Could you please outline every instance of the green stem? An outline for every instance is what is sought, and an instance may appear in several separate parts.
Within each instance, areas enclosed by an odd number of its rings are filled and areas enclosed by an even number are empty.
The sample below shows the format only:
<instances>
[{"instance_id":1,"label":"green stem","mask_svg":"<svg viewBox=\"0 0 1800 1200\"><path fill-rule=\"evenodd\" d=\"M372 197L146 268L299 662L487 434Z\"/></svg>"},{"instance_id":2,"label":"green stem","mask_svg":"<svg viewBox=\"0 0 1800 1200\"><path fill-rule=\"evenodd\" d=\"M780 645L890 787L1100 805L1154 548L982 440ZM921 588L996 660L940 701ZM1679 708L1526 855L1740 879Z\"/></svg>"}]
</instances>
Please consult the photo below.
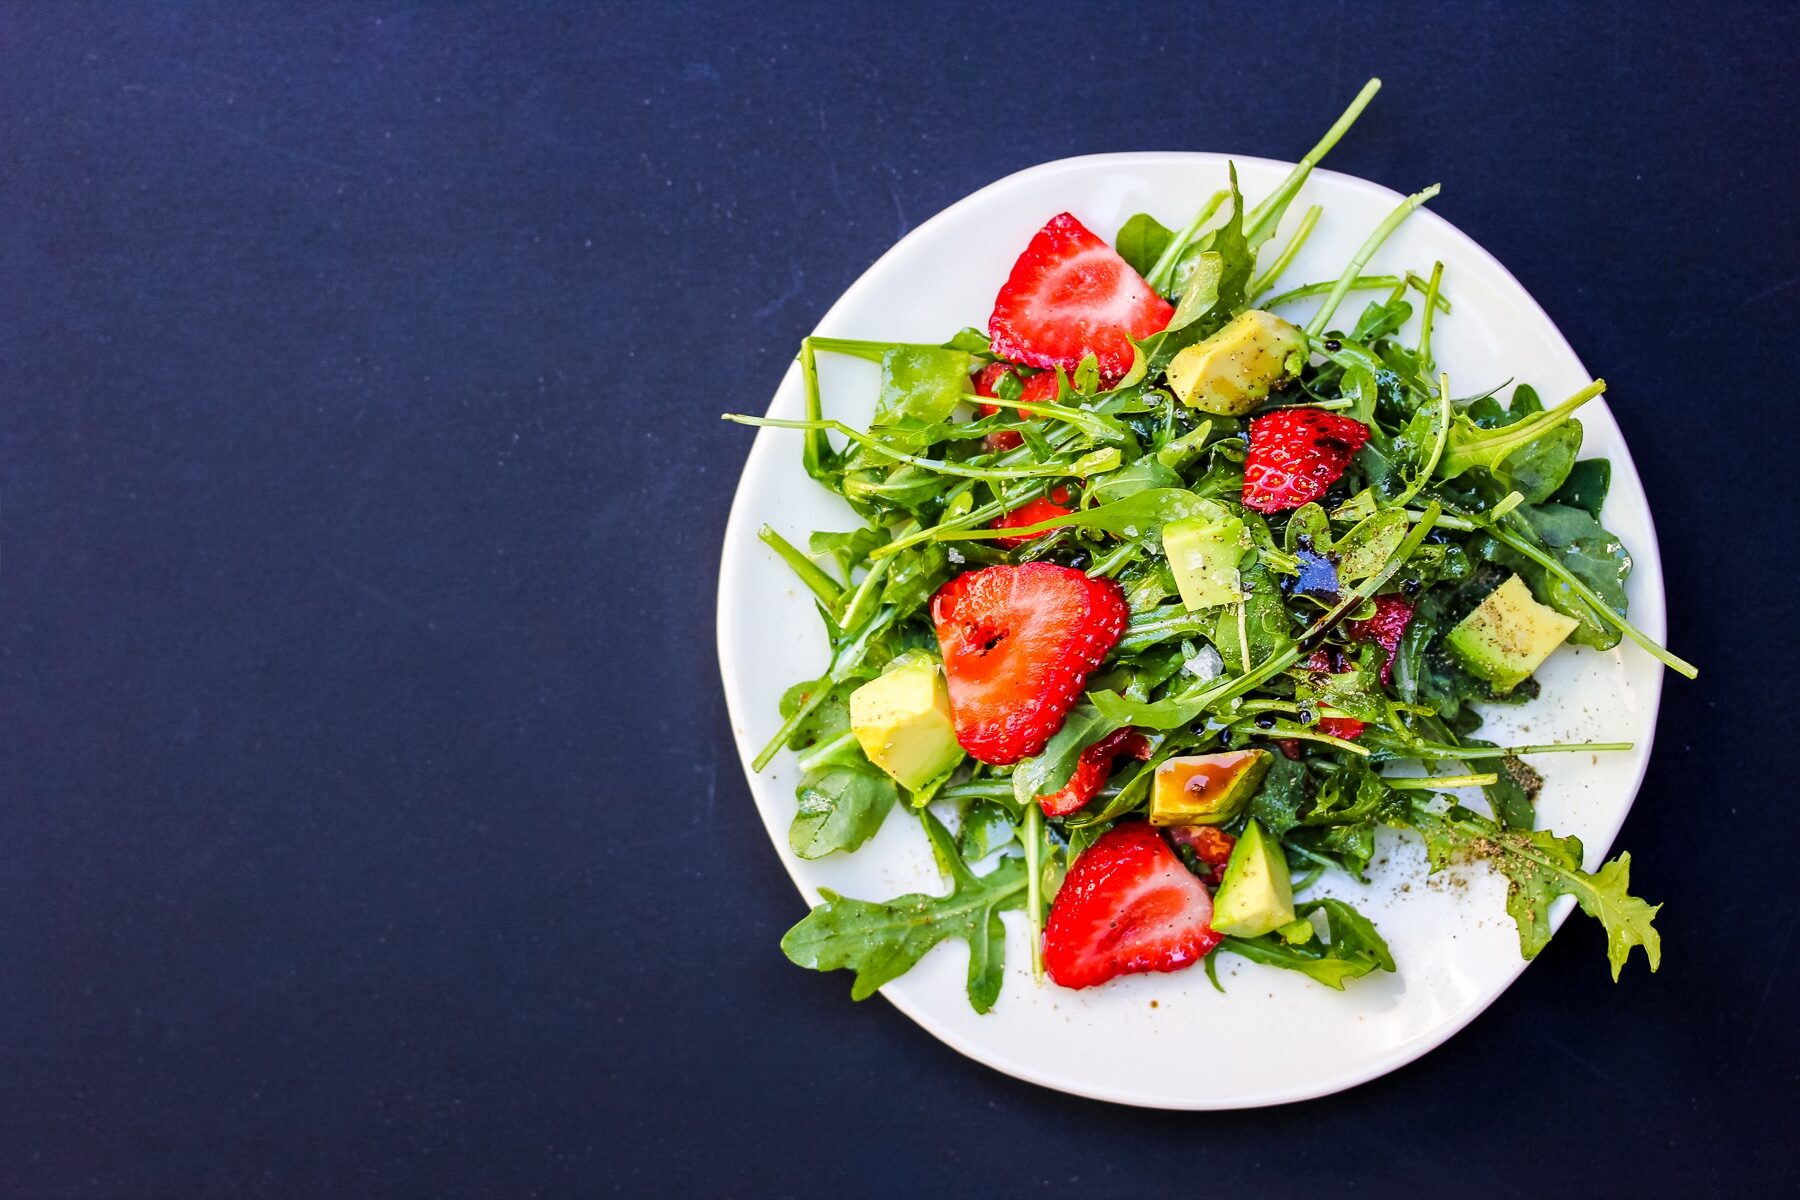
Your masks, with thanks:
<instances>
[{"instance_id":1,"label":"green stem","mask_svg":"<svg viewBox=\"0 0 1800 1200\"><path fill-rule=\"evenodd\" d=\"M844 608L840 623L842 628L856 628L862 624L879 595L879 585L895 560L890 557L873 563Z\"/></svg>"},{"instance_id":2,"label":"green stem","mask_svg":"<svg viewBox=\"0 0 1800 1200\"><path fill-rule=\"evenodd\" d=\"M1183 251L1190 245L1206 222L1211 219L1228 196L1230 191L1221 190L1215 193L1189 223L1176 233L1152 267L1145 280L1160 294L1165 294L1170 286L1175 265Z\"/></svg>"},{"instance_id":3,"label":"green stem","mask_svg":"<svg viewBox=\"0 0 1800 1200\"><path fill-rule=\"evenodd\" d=\"M1257 245L1259 235L1266 237L1265 225L1272 226L1304 184L1311 171L1327 154L1353 125L1381 87L1380 78L1371 78L1336 121L1294 168L1276 191L1248 213L1245 235L1251 246Z\"/></svg>"},{"instance_id":4,"label":"green stem","mask_svg":"<svg viewBox=\"0 0 1800 1200\"><path fill-rule=\"evenodd\" d=\"M1461 775L1391 778L1382 776L1382 782L1392 790L1405 791L1492 785L1498 781L1497 773L1482 773Z\"/></svg>"},{"instance_id":5,"label":"green stem","mask_svg":"<svg viewBox=\"0 0 1800 1200\"><path fill-rule=\"evenodd\" d=\"M805 430L820 429L833 431L876 453L930 472L974 479L1018 479L1068 476L1067 465L1039 465L1015 468L1001 467L975 468L922 457L901 452L837 420L809 420L801 421L724 413L723 419L744 425Z\"/></svg>"},{"instance_id":6,"label":"green stem","mask_svg":"<svg viewBox=\"0 0 1800 1200\"><path fill-rule=\"evenodd\" d=\"M1259 307L1265 310L1271 310L1291 302L1327 294L1337 286L1337 281L1324 281L1305 285L1292 289L1260 303ZM1389 289L1402 280L1401 276L1387 275L1364 275L1352 280L1349 291L1367 291ZM1438 311L1447 314L1451 312L1451 305L1441 294L1434 300ZM1424 282L1407 276L1415 290L1424 291Z\"/></svg>"},{"instance_id":7,"label":"green stem","mask_svg":"<svg viewBox=\"0 0 1800 1200\"><path fill-rule=\"evenodd\" d=\"M1251 305L1288 268L1308 238L1323 212L1322 206L1314 205L1309 208L1303 216L1300 225L1268 269L1255 280L1250 289Z\"/></svg>"},{"instance_id":8,"label":"green stem","mask_svg":"<svg viewBox=\"0 0 1800 1200\"><path fill-rule=\"evenodd\" d=\"M809 772L844 750L861 743L852 730L847 730L828 741L816 745L805 754L796 758L796 764L802 773Z\"/></svg>"},{"instance_id":9,"label":"green stem","mask_svg":"<svg viewBox=\"0 0 1800 1200\"><path fill-rule=\"evenodd\" d=\"M835 613L844 588L813 561L791 544L769 525L763 525L758 532L758 537L773 549L823 604Z\"/></svg>"},{"instance_id":10,"label":"green stem","mask_svg":"<svg viewBox=\"0 0 1800 1200\"><path fill-rule=\"evenodd\" d=\"M810 339L803 340L800 359L805 395L806 413L809 421L823 420L821 392L815 356ZM825 464L830 455L830 446L823 429L808 429L803 442L803 467L809 476L822 482L826 473Z\"/></svg>"},{"instance_id":11,"label":"green stem","mask_svg":"<svg viewBox=\"0 0 1800 1200\"><path fill-rule=\"evenodd\" d=\"M1602 620L1611 625L1668 668L1690 679L1697 678L1697 668L1650 639L1620 614L1616 612L1585 584L1558 561L1510 531L1495 526L1488 531L1497 539L1549 571L1573 590Z\"/></svg>"},{"instance_id":12,"label":"green stem","mask_svg":"<svg viewBox=\"0 0 1800 1200\"><path fill-rule=\"evenodd\" d=\"M1043 819L1041 807L1036 803L1026 803L1022 831L1027 873L1027 896L1028 932L1033 978L1040 983L1044 976L1042 953L1042 875L1041 866Z\"/></svg>"},{"instance_id":13,"label":"green stem","mask_svg":"<svg viewBox=\"0 0 1800 1200\"><path fill-rule=\"evenodd\" d=\"M1633 742L1556 743L1505 747L1463 747L1424 742L1390 746L1380 746L1384 759L1432 761L1439 759L1475 760L1558 752L1619 752L1633 749Z\"/></svg>"},{"instance_id":14,"label":"green stem","mask_svg":"<svg viewBox=\"0 0 1800 1200\"><path fill-rule=\"evenodd\" d=\"M1305 329L1309 339L1317 337L1324 329L1364 265L1380 246L1412 212L1438 194L1441 185L1434 184L1420 192L1410 195L1378 225L1353 258L1321 307Z\"/></svg>"},{"instance_id":15,"label":"green stem","mask_svg":"<svg viewBox=\"0 0 1800 1200\"><path fill-rule=\"evenodd\" d=\"M803 340L803 347L860 358L872 362L880 362L886 353L892 350L917 350L921 351L942 350L944 346L922 343L906 343L823 337L815 335Z\"/></svg>"},{"instance_id":16,"label":"green stem","mask_svg":"<svg viewBox=\"0 0 1800 1200\"><path fill-rule=\"evenodd\" d=\"M1135 555L1141 548L1135 540L1127 539L1092 566L1086 573L1089 578L1110 578L1112 573L1121 567Z\"/></svg>"},{"instance_id":17,"label":"green stem","mask_svg":"<svg viewBox=\"0 0 1800 1200\"><path fill-rule=\"evenodd\" d=\"M1346 615L1380 590L1409 559L1422 543L1440 515L1439 505L1434 501L1429 504L1416 523L1382 569L1359 586L1325 614L1299 639L1302 645L1314 644Z\"/></svg>"},{"instance_id":18,"label":"green stem","mask_svg":"<svg viewBox=\"0 0 1800 1200\"><path fill-rule=\"evenodd\" d=\"M1425 371L1432 370L1431 343L1437 296L1438 296L1443 272L1443 263L1439 261L1434 264L1427 288L1424 309L1421 319L1421 332L1418 353L1421 366Z\"/></svg>"}]
</instances>

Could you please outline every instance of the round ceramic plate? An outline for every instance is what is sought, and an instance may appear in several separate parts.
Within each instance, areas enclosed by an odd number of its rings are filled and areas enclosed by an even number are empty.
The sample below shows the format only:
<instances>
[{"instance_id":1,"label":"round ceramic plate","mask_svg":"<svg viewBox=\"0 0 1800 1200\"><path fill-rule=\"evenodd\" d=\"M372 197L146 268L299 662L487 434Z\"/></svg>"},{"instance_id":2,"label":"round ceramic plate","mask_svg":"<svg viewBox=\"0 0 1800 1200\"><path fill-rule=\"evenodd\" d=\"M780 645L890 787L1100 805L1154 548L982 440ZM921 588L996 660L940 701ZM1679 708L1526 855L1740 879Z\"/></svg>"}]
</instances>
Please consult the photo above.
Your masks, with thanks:
<instances>
[{"instance_id":1,"label":"round ceramic plate","mask_svg":"<svg viewBox=\"0 0 1800 1200\"><path fill-rule=\"evenodd\" d=\"M1008 913L1007 977L997 1005L986 1016L973 1013L963 991L966 949L958 940L939 945L914 970L880 990L895 1006L951 1047L1003 1072L1055 1089L1114 1102L1174 1109L1227 1109L1289 1102L1342 1090L1412 1061L1466 1025L1522 973L1517 935L1503 908L1503 882L1477 866L1428 877L1420 843L1384 833L1369 885L1329 874L1311 894L1344 896L1379 925L1400 968L1353 981L1341 994L1300 975L1221 955L1221 995L1199 970L1130 976L1081 992L1031 980L1023 913ZM749 761L778 727L777 701L784 688L821 670L829 652L811 599L754 534L766 522L802 546L811 531L856 528L853 512L801 471L801 433L763 428L752 446L726 529L718 597L718 642L724 686L739 753L772 842L809 905L822 887L865 900L944 890L919 824L898 813L858 853L802 862L788 848L797 772L788 753L758 775ZM817 326L825 336L938 343L965 326L985 328L995 294L1021 249L1048 217L1066 210L1106 238L1138 210L1178 227L1227 180L1227 155L1134 152L1061 160L1005 178L959 202L904 237L850 288ZM1543 755L1534 762L1547 780L1538 807L1543 826L1582 837L1590 871L1603 859L1630 806L1648 761L1660 688L1659 665L1628 643L1610 652L1564 647L1538 672L1544 695L1529 705L1492 711L1486 736L1532 741L1630 740L1631 753ZM1427 270L1440 259L1453 314L1435 324L1433 348L1457 395L1473 394L1510 380L1532 383L1549 404L1579 389L1591 378L1546 314L1492 256L1429 209L1414 214L1375 256L1369 271ZM1629 589L1633 622L1660 641L1665 619L1658 547L1640 481L1612 415L1597 401L1582 409L1586 456L1610 457L1614 476L1603 520L1636 556ZM1323 204L1325 214L1283 283L1332 280L1400 196L1384 186L1316 170L1292 206L1278 246L1308 204ZM826 415L865 425L877 399L874 365L833 355L819 356ZM1278 186L1290 164L1235 157L1244 193L1253 202ZM803 416L799 372L788 371L768 410L770 416ZM1368 296L1351 296L1339 318L1351 322ZM1195 1036L1229 1026L1231 1037Z\"/></svg>"}]
</instances>

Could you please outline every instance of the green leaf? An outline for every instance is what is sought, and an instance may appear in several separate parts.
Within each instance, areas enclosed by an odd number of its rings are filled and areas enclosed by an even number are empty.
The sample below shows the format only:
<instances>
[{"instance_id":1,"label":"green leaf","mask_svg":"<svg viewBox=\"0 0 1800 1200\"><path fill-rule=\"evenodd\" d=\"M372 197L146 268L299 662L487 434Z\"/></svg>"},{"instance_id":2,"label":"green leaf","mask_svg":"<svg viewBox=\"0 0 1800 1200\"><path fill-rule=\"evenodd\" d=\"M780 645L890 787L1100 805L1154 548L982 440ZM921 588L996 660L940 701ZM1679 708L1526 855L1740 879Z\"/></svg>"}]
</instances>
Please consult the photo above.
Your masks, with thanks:
<instances>
[{"instance_id":1,"label":"green leaf","mask_svg":"<svg viewBox=\"0 0 1800 1200\"><path fill-rule=\"evenodd\" d=\"M1345 980L1364 976L1378 969L1392 973L1396 967L1389 948L1372 923L1344 901L1332 898L1298 904L1295 911L1304 919L1319 911L1325 913L1329 942L1314 937L1298 944L1290 944L1274 933L1253 939L1225 937L1218 947L1266 965L1299 971L1334 990L1342 990Z\"/></svg>"},{"instance_id":2,"label":"green leaf","mask_svg":"<svg viewBox=\"0 0 1800 1200\"><path fill-rule=\"evenodd\" d=\"M821 888L825 901L783 936L781 949L795 964L814 970L849 969L855 972L851 996L860 1001L913 967L925 953L948 937L967 941L970 953L966 992L976 1012L989 1012L998 996L1004 972L1004 927L999 913L1023 905L1027 883L1023 860L1008 857L985 876L975 876L959 853L949 833L927 809L919 813L935 851L951 867L952 887L947 895L908 894L883 903L851 899Z\"/></svg>"},{"instance_id":3,"label":"green leaf","mask_svg":"<svg viewBox=\"0 0 1800 1200\"><path fill-rule=\"evenodd\" d=\"M789 832L790 847L802 859L816 859L837 851L853 851L876 834L898 799L898 788L892 779L878 770L835 764L805 775L797 791L799 806Z\"/></svg>"},{"instance_id":4,"label":"green leaf","mask_svg":"<svg viewBox=\"0 0 1800 1200\"><path fill-rule=\"evenodd\" d=\"M1239 569L1245 598L1242 604L1225 605L1218 610L1210 639L1220 652L1228 669L1234 672L1247 672L1254 663L1265 661L1286 649L1293 641L1289 616L1278 585L1269 570L1260 563Z\"/></svg>"},{"instance_id":5,"label":"green leaf","mask_svg":"<svg viewBox=\"0 0 1800 1200\"><path fill-rule=\"evenodd\" d=\"M1555 428L1505 457L1491 471L1502 487L1518 491L1531 503L1541 503L1556 493L1570 474L1583 441L1583 431L1579 421L1572 420Z\"/></svg>"},{"instance_id":6,"label":"green leaf","mask_svg":"<svg viewBox=\"0 0 1800 1200\"><path fill-rule=\"evenodd\" d=\"M1409 527L1409 519L1404 511L1399 509L1381 509L1363 519L1339 540L1334 547L1340 582L1355 583L1374 575L1383 567L1405 538Z\"/></svg>"},{"instance_id":7,"label":"green leaf","mask_svg":"<svg viewBox=\"0 0 1800 1200\"><path fill-rule=\"evenodd\" d=\"M886 426L929 425L945 421L969 389L971 373L977 368L977 360L965 351L921 346L896 346L882 353L879 396L874 423Z\"/></svg>"},{"instance_id":8,"label":"green leaf","mask_svg":"<svg viewBox=\"0 0 1800 1200\"><path fill-rule=\"evenodd\" d=\"M1182 488L1151 488L1112 502L1027 526L998 530L956 531L942 536L948 539L986 538L1039 534L1062 528L1072 528L1133 538L1159 536L1162 526L1170 521L1201 515L1208 510L1211 502Z\"/></svg>"},{"instance_id":9,"label":"green leaf","mask_svg":"<svg viewBox=\"0 0 1800 1200\"><path fill-rule=\"evenodd\" d=\"M1012 811L1004 804L992 799L978 798L969 803L962 816L958 834L958 849L966 861L977 861L1010 844L1017 837L1017 829L1013 820Z\"/></svg>"},{"instance_id":10,"label":"green leaf","mask_svg":"<svg viewBox=\"0 0 1800 1200\"><path fill-rule=\"evenodd\" d=\"M1067 783L1084 749L1121 727L1090 704L1079 704L1071 711L1061 727L1038 755L1021 761L1015 768L1012 777L1015 801L1022 806L1034 803L1039 796L1057 791Z\"/></svg>"},{"instance_id":11,"label":"green leaf","mask_svg":"<svg viewBox=\"0 0 1800 1200\"><path fill-rule=\"evenodd\" d=\"M1299 825L1301 812L1308 803L1308 770L1303 762L1288 759L1286 755L1277 753L1271 756L1269 769L1250 804L1250 814L1278 837Z\"/></svg>"},{"instance_id":12,"label":"green leaf","mask_svg":"<svg viewBox=\"0 0 1800 1200\"><path fill-rule=\"evenodd\" d=\"M1653 906L1629 893L1630 854L1622 854L1591 875L1581 870L1583 847L1578 837L1559 837L1547 831L1506 829L1486 817L1457 805L1438 813L1416 801L1409 805L1402 820L1423 835L1434 873L1455 862L1482 861L1509 879L1507 910L1517 925L1523 958L1533 959L1551 937L1550 910L1553 900L1562 895L1574 896L1581 909L1602 922L1607 937L1609 963L1616 982L1633 946L1641 946L1653 972L1660 967L1660 937L1652 922L1661 905Z\"/></svg>"},{"instance_id":13,"label":"green leaf","mask_svg":"<svg viewBox=\"0 0 1800 1200\"><path fill-rule=\"evenodd\" d=\"M1552 502L1580 509L1598 519L1610 488L1611 466L1607 459L1588 459L1574 463L1563 483L1551 498Z\"/></svg>"},{"instance_id":14,"label":"green leaf","mask_svg":"<svg viewBox=\"0 0 1800 1200\"><path fill-rule=\"evenodd\" d=\"M1147 276L1174 236L1173 232L1147 213L1138 213L1129 218L1120 229L1115 240L1115 249L1140 276Z\"/></svg>"},{"instance_id":15,"label":"green leaf","mask_svg":"<svg viewBox=\"0 0 1800 1200\"><path fill-rule=\"evenodd\" d=\"M1475 420L1476 406L1455 416L1449 430L1448 442L1435 470L1435 477L1451 481L1471 469L1482 468L1495 473L1502 463L1570 420L1577 409L1605 391L1604 380L1595 380L1553 409L1534 413L1494 429L1485 429Z\"/></svg>"}]
</instances>

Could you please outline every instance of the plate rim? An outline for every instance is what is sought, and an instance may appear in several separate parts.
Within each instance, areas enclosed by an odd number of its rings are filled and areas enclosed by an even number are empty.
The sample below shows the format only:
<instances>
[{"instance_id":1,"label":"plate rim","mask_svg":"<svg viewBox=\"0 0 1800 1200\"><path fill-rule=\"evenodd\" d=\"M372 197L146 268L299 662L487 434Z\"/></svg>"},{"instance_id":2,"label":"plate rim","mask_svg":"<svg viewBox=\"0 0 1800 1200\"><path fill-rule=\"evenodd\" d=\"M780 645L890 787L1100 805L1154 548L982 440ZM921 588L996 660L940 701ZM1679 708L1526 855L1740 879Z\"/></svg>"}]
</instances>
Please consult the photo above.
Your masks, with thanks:
<instances>
[{"instance_id":1,"label":"plate rim","mask_svg":"<svg viewBox=\"0 0 1800 1200\"><path fill-rule=\"evenodd\" d=\"M1363 1065L1320 1085L1278 1088L1221 1103L1143 1095L1086 1083L1012 1059L997 1059L952 1030L940 1027L883 984L878 993L920 1028L951 1049L989 1069L1038 1086L1112 1104L1164 1111L1234 1111L1302 1102L1350 1090L1416 1061L1466 1028L1514 985L1533 960L1520 959L1506 982L1453 1019L1434 1026ZM1114 166L1184 163L1222 167L1229 163L1254 163L1288 172L1295 163L1266 157L1217 152L1140 150L1087 154L1051 160L1000 177L953 202L907 232L870 263L813 324L813 331L829 325L838 312L858 298L879 266L902 252L918 237L994 191L1034 176ZM745 455L722 538L715 602L715 643L732 739L754 804L780 863L808 906L819 903L819 893L797 875L797 864L780 851L781 832L756 798L755 750L740 732L746 725L733 699L734 668L726 649L736 641L724 600L737 574L732 555L750 521L743 475L758 441L774 432L764 427ZM1635 583L1641 590L1633 623L1654 641L1666 641L1667 603L1659 540L1652 507L1623 431L1602 394L1595 402L1617 432L1618 451L1609 455L1615 473L1630 480L1644 500L1645 545L1631 547ZM1496 256L1442 215L1424 206L1410 215L1409 221L1436 224L1470 248L1504 282L1512 285L1585 375L1595 378L1538 300ZM1607 855L1636 802L1651 763L1666 671L1657 670L1645 706L1648 733L1616 818L1603 839L1590 839L1585 848ZM1329 178L1398 203L1404 194L1362 177L1315 167L1311 176ZM768 414L799 370L797 359L783 373L764 412ZM1574 907L1573 898L1564 896L1550 919L1554 935Z\"/></svg>"}]
</instances>

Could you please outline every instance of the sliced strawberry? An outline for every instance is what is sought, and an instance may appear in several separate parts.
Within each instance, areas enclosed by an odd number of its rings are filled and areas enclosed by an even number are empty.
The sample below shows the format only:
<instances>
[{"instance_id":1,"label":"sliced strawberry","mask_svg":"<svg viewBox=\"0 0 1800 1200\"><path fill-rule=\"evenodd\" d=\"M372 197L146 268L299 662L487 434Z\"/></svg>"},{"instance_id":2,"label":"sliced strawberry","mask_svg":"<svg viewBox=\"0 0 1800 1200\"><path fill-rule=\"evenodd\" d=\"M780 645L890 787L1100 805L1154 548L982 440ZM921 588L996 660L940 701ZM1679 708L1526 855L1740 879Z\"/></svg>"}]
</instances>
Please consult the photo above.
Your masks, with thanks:
<instances>
[{"instance_id":1,"label":"sliced strawberry","mask_svg":"<svg viewBox=\"0 0 1800 1200\"><path fill-rule=\"evenodd\" d=\"M1391 682L1391 674L1398 646L1414 614L1415 604L1399 595L1386 595L1375 598L1376 613L1368 620L1347 622L1346 629L1355 640L1379 644L1387 653L1379 675L1384 684Z\"/></svg>"},{"instance_id":2,"label":"sliced strawberry","mask_svg":"<svg viewBox=\"0 0 1800 1200\"><path fill-rule=\"evenodd\" d=\"M1086 988L1128 973L1177 970L1203 958L1222 938L1209 927L1214 905L1205 885L1189 871L1155 829L1140 820L1117 824L1076 860L1055 899L1044 932L1044 964L1052 980L1067 988Z\"/></svg>"},{"instance_id":3,"label":"sliced strawberry","mask_svg":"<svg viewBox=\"0 0 1800 1200\"><path fill-rule=\"evenodd\" d=\"M989 327L993 351L1012 361L1045 368L1057 366L1073 371L1088 353L1096 356L1101 374L1112 381L1125 376L1134 359L1131 343L1164 329L1175 309L1152 289L1121 256L1067 212L1052 218L1031 240L998 293Z\"/></svg>"},{"instance_id":4,"label":"sliced strawberry","mask_svg":"<svg viewBox=\"0 0 1800 1200\"><path fill-rule=\"evenodd\" d=\"M1047 498L1040 497L1027 502L1016 509L991 522L989 528L994 529L1026 527L1061 516L1067 515L1074 510ZM1007 550L1015 549L1045 534L1039 533L1004 537L994 539L996 545Z\"/></svg>"},{"instance_id":5,"label":"sliced strawberry","mask_svg":"<svg viewBox=\"0 0 1800 1200\"><path fill-rule=\"evenodd\" d=\"M1084 749L1067 783L1059 791L1038 796L1038 802L1046 816L1061 817L1070 815L1083 807L1097 795L1110 775L1117 757L1128 757L1143 761L1150 757L1151 745L1147 738L1130 728L1115 731Z\"/></svg>"},{"instance_id":6,"label":"sliced strawberry","mask_svg":"<svg viewBox=\"0 0 1800 1200\"><path fill-rule=\"evenodd\" d=\"M1173 826L1164 831L1181 857L1184 849L1192 855L1194 862L1202 868L1201 878L1215 890L1222 881L1224 872L1236 842L1234 837L1215 826Z\"/></svg>"},{"instance_id":7,"label":"sliced strawberry","mask_svg":"<svg viewBox=\"0 0 1800 1200\"><path fill-rule=\"evenodd\" d=\"M945 584L932 598L931 613L943 659L956 740L977 760L1004 766L1041 751L1076 701L1089 674L1100 665L1122 634L1129 612L1120 587L1108 579L1091 579L1079 571L1041 561L1017 565L998 565L964 573Z\"/></svg>"},{"instance_id":8,"label":"sliced strawberry","mask_svg":"<svg viewBox=\"0 0 1800 1200\"><path fill-rule=\"evenodd\" d=\"M1295 508L1320 498L1344 472L1356 451L1368 441L1369 428L1349 418L1315 408L1285 408L1262 414L1251 421L1241 500L1246 506L1264 513Z\"/></svg>"}]
</instances>

